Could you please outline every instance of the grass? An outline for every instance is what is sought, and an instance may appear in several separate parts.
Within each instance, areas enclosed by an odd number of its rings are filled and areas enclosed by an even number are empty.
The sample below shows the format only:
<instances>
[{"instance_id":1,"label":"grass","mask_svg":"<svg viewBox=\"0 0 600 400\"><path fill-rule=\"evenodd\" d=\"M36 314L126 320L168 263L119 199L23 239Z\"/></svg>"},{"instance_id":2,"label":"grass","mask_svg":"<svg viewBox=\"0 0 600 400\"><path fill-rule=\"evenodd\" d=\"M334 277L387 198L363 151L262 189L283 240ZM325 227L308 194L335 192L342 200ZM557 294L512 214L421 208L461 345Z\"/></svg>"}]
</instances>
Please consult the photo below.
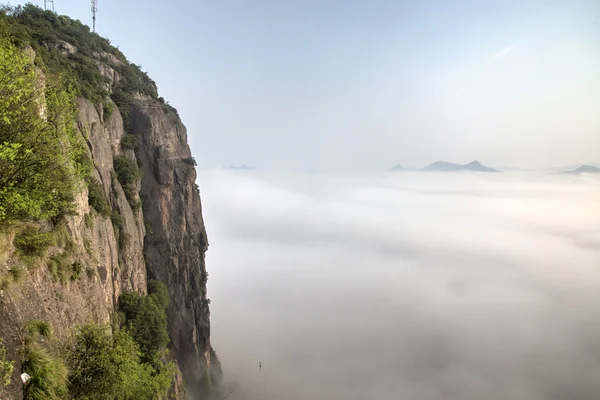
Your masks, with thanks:
<instances>
[{"instance_id":1,"label":"grass","mask_svg":"<svg viewBox=\"0 0 600 400\"><path fill-rule=\"evenodd\" d=\"M83 244L85 249L87 253L90 257L93 257L93 252L91 243L89 239L85 238L83 240Z\"/></svg>"},{"instance_id":2,"label":"grass","mask_svg":"<svg viewBox=\"0 0 600 400\"><path fill-rule=\"evenodd\" d=\"M27 331L31 337L36 337L38 334L44 337L49 338L52 334L52 330L51 326L47 321L41 320L31 320L26 326Z\"/></svg>"},{"instance_id":3,"label":"grass","mask_svg":"<svg viewBox=\"0 0 600 400\"><path fill-rule=\"evenodd\" d=\"M59 281L65 284L71 275L70 260L69 256L65 254L61 254L51 258L48 263L48 267L54 281Z\"/></svg>"},{"instance_id":4,"label":"grass","mask_svg":"<svg viewBox=\"0 0 600 400\"><path fill-rule=\"evenodd\" d=\"M71 265L71 274L70 279L73 281L79 279L80 276L83 269L83 266L78 260Z\"/></svg>"},{"instance_id":5,"label":"grass","mask_svg":"<svg viewBox=\"0 0 600 400\"><path fill-rule=\"evenodd\" d=\"M6 348L3 344L2 338L0 338L0 387L4 386L4 387L8 386L11 382L11 377L14 370L14 360L11 361L7 360Z\"/></svg>"},{"instance_id":6,"label":"grass","mask_svg":"<svg viewBox=\"0 0 600 400\"><path fill-rule=\"evenodd\" d=\"M54 239L51 233L41 233L35 228L31 227L27 227L15 235L13 243L22 255L30 257L43 257L45 254L48 248L54 244Z\"/></svg>"},{"instance_id":7,"label":"grass","mask_svg":"<svg viewBox=\"0 0 600 400\"><path fill-rule=\"evenodd\" d=\"M86 213L84 216L84 221L86 228L91 229L93 229L94 225L94 221L92 216L90 213Z\"/></svg>"},{"instance_id":8,"label":"grass","mask_svg":"<svg viewBox=\"0 0 600 400\"><path fill-rule=\"evenodd\" d=\"M22 282L25 276L25 270L22 266L18 265L11 267L8 271L11 278L13 282L18 283Z\"/></svg>"},{"instance_id":9,"label":"grass","mask_svg":"<svg viewBox=\"0 0 600 400\"><path fill-rule=\"evenodd\" d=\"M23 391L23 400L37 400L60 399L66 398L68 392L67 388L68 378L68 371L64 362L58 357L53 356L49 351L43 348L38 343L29 343L25 348L22 367L23 371L32 376L24 386Z\"/></svg>"}]
</instances>

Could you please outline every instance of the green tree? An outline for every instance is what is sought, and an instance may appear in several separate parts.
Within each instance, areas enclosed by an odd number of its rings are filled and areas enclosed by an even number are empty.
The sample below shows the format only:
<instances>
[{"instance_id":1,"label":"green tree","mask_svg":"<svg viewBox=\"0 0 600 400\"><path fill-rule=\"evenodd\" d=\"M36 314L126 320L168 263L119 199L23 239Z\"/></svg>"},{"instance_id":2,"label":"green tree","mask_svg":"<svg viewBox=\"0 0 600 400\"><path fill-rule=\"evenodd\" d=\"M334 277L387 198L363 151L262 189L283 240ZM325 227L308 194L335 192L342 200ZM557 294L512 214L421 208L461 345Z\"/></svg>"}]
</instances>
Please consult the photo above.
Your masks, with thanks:
<instances>
[{"instance_id":1,"label":"green tree","mask_svg":"<svg viewBox=\"0 0 600 400\"><path fill-rule=\"evenodd\" d=\"M140 362L140 353L138 345L127 331L121 330L112 333L108 326L88 324L82 327L75 337L74 341L68 352L68 363L72 372L69 381L69 393L72 399L99 400L121 400L146 399L150 400L164 397L170 385L174 370L174 365L168 364L159 371L154 370L150 365Z\"/></svg>"},{"instance_id":2,"label":"green tree","mask_svg":"<svg viewBox=\"0 0 600 400\"><path fill-rule=\"evenodd\" d=\"M72 210L74 193L81 188L81 178L88 176L91 170L91 163L82 138L75 130L74 123L76 116L75 93L60 76L45 79L36 71L33 62L26 52L16 47L7 36L1 36L0 41L0 222L21 219L48 219Z\"/></svg>"}]
</instances>

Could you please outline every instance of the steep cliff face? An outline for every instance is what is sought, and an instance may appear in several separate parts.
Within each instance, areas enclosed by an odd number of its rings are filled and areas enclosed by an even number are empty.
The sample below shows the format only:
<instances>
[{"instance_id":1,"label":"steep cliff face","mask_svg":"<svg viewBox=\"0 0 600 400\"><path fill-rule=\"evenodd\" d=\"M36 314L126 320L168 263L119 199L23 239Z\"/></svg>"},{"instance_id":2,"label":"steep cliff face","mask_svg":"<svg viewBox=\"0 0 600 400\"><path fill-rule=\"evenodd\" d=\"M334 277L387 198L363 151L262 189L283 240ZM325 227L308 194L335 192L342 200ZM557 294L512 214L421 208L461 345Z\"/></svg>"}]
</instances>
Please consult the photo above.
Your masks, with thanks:
<instances>
[{"instance_id":1,"label":"steep cliff face","mask_svg":"<svg viewBox=\"0 0 600 400\"><path fill-rule=\"evenodd\" d=\"M45 223L34 224L47 232L52 230L56 245L50 248L45 256L27 263L27 276L18 284L6 285L0 292L0 334L9 353L9 358L16 361L11 383L7 388L0 387L0 399L22 399L22 383L19 377L21 369L19 349L23 347L26 324L32 320L47 320L53 328L55 336L60 340L65 339L78 325L91 322L102 323L110 322L111 313L116 309L118 296L124 291L147 292L146 266L143 258L144 222L140 211L134 211L128 203L119 182L110 178L113 167L113 156L119 153L119 142L123 135L122 120L118 112L113 113L104 123L93 105L88 100L78 99L78 128L87 141L94 164L93 174L100 183L113 208L122 217L123 225L121 229L116 229L111 220L93 211L88 204L88 193L85 188L76 198L76 214L68 216L55 227ZM14 236L20 225L3 230L0 263L1 275L24 264L13 244ZM55 261L65 265L54 268L69 268L73 265L79 265L79 276L71 275L61 279L51 267ZM126 235L129 239L127 246L119 246L119 235Z\"/></svg>"},{"instance_id":2,"label":"steep cliff face","mask_svg":"<svg viewBox=\"0 0 600 400\"><path fill-rule=\"evenodd\" d=\"M102 45L115 53L100 51L86 54L66 37L55 44L43 43L44 47L56 49L72 66L82 60L98 69L99 81L98 93L105 93L102 104L82 97L77 98L77 130L85 140L93 166L91 180L97 183L108 203L109 211L103 214L90 206L90 189L84 184L77 195L75 212L56 222L25 222L0 228L0 336L7 351L7 359L15 361L11 382L7 387L0 386L0 399L22 399L21 360L26 326L29 321L39 319L50 322L58 341L66 339L81 323L110 323L118 306L119 295L127 290L146 294L148 280L155 279L167 284L170 300L167 316L171 355L179 366L170 395L174 399L186 399L184 385L200 398L220 383L221 367L210 343L210 315L206 289L207 275L204 255L208 246L194 164L188 144L186 130L175 110L158 97L154 83L138 69L132 67L116 49ZM53 244L44 254L23 267L24 259L13 243L16 234L30 225L53 236ZM142 176L129 183L120 182L115 166L118 160L139 165ZM18 282L8 284L10 275L18 269L27 275ZM126 137L135 140L125 145Z\"/></svg>"},{"instance_id":3,"label":"steep cliff face","mask_svg":"<svg viewBox=\"0 0 600 400\"><path fill-rule=\"evenodd\" d=\"M141 192L143 203L144 216L150 228L146 236L144 249L149 277L165 282L169 289L171 302L168 312L170 334L174 356L179 362L188 386L198 391L217 383L221 373L219 364L210 345L210 328L208 300L206 294L206 283L207 275L204 256L208 243L203 221L199 191L195 183L196 174L187 140L186 130L174 111L167 110L159 103L147 97L138 96L132 105L131 116L132 133L140 138L138 153L143 173Z\"/></svg>"}]
</instances>

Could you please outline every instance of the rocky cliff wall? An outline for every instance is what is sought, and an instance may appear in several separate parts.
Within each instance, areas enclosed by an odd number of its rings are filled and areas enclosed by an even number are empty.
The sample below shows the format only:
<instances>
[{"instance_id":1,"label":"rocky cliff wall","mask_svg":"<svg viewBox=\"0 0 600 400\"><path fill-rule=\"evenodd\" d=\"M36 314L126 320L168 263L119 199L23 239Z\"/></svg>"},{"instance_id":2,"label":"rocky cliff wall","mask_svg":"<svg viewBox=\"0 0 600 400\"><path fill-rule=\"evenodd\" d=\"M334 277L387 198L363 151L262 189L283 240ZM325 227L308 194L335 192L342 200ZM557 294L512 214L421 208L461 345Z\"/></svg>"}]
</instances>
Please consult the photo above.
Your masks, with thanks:
<instances>
[{"instance_id":1,"label":"rocky cliff wall","mask_svg":"<svg viewBox=\"0 0 600 400\"><path fill-rule=\"evenodd\" d=\"M157 279L167 284L171 300L168 312L168 325L172 354L183 373L185 384L194 393L205 393L220 380L221 369L210 343L209 303L206 296L206 271L204 256L208 244L203 222L200 198L185 129L175 110L150 97L136 94L131 105L129 129L137 138L138 145L136 151L121 144L126 134L122 115L109 98L103 107L82 98L77 100L78 113L77 128L86 141L94 165L93 178L99 183L114 216L102 216L88 205L88 190L84 186L76 201L76 211L53 227L48 223L37 223L35 228L51 232L56 242L45 255L23 268L23 263L12 243L15 233L26 224L21 224L5 229L0 234L0 278L7 276L17 267L27 272L22 282L1 285L0 290L0 335L8 351L7 358L16 361L10 385L0 389L0 399L22 399L21 367L19 350L24 342L26 323L38 318L50 322L58 340L66 338L79 324L91 322L107 323L116 309L119 294L127 290L145 293L148 278ZM139 165L143 174L134 184L134 200L128 198L114 171L114 159L118 156L132 160ZM108 57L96 59L100 71L112 77L110 88L121 78L113 68L116 62ZM59 259L70 268L75 266L79 273L62 279L52 267L54 259ZM172 397L178 399L185 398L181 376L177 375ZM139 192L142 207L135 207Z\"/></svg>"},{"instance_id":2,"label":"rocky cliff wall","mask_svg":"<svg viewBox=\"0 0 600 400\"><path fill-rule=\"evenodd\" d=\"M195 183L196 173L187 140L187 131L176 114L150 98L140 96L134 101L131 112L131 132L140 139L137 153L143 174L141 192L144 215L149 227L144 248L149 277L163 281L170 290L171 302L168 312L169 329L174 357L179 361L187 385L197 391L217 384L221 373L220 366L210 345L210 331L209 310L206 286L207 275L204 255L208 245L206 232L204 226L199 191Z\"/></svg>"}]
</instances>

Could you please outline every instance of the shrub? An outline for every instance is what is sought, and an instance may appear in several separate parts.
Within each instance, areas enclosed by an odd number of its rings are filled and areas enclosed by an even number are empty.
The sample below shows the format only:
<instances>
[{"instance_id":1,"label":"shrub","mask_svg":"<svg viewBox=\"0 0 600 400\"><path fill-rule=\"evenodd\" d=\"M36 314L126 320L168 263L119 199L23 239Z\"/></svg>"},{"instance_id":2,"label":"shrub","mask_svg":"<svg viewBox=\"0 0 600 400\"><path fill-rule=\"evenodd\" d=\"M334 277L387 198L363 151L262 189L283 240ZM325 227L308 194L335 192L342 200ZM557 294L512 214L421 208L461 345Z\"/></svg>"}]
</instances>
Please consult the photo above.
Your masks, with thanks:
<instances>
[{"instance_id":1,"label":"shrub","mask_svg":"<svg viewBox=\"0 0 600 400\"><path fill-rule=\"evenodd\" d=\"M40 335L47 338L52 335L52 330L51 326L47 321L41 320L32 320L27 324L26 329L29 335L34 338L39 334Z\"/></svg>"},{"instance_id":2,"label":"shrub","mask_svg":"<svg viewBox=\"0 0 600 400\"><path fill-rule=\"evenodd\" d=\"M2 337L0 339L0 387L9 385L11 381L11 377L14 369L14 361L8 361L7 358L6 349L3 343Z\"/></svg>"},{"instance_id":3,"label":"shrub","mask_svg":"<svg viewBox=\"0 0 600 400\"><path fill-rule=\"evenodd\" d=\"M170 301L169 296L168 290L167 286L163 283L159 281L155 280L150 280L148 283L148 296L152 298L158 306L165 310L167 309Z\"/></svg>"},{"instance_id":4,"label":"shrub","mask_svg":"<svg viewBox=\"0 0 600 400\"><path fill-rule=\"evenodd\" d=\"M196 159L195 161L194 157L186 157L188 158L183 158L182 161L186 164L192 166L197 166Z\"/></svg>"},{"instance_id":5,"label":"shrub","mask_svg":"<svg viewBox=\"0 0 600 400\"><path fill-rule=\"evenodd\" d=\"M88 180L88 204L99 214L106 218L110 216L111 212L111 208L107 200L103 189L99 182L95 179L92 178Z\"/></svg>"},{"instance_id":6,"label":"shrub","mask_svg":"<svg viewBox=\"0 0 600 400\"><path fill-rule=\"evenodd\" d=\"M163 398L171 384L174 370L172 363L164 366L159 370L154 370L150 365L140 362L140 353L138 345L127 331L117 329L112 335L108 325L96 325L90 324L82 327L75 337L68 351L68 363L71 369L69 384L69 395L74 399L98 400L121 399L148 399Z\"/></svg>"},{"instance_id":7,"label":"shrub","mask_svg":"<svg viewBox=\"0 0 600 400\"><path fill-rule=\"evenodd\" d=\"M136 180L141 176L139 169L135 160L132 159L125 156L116 156L113 161L113 166L117 176L118 181L124 186L135 184Z\"/></svg>"},{"instance_id":8,"label":"shrub","mask_svg":"<svg viewBox=\"0 0 600 400\"><path fill-rule=\"evenodd\" d=\"M86 228L91 229L94 227L94 222L93 217L89 214L91 213L86 213L84 216L84 221Z\"/></svg>"},{"instance_id":9,"label":"shrub","mask_svg":"<svg viewBox=\"0 0 600 400\"><path fill-rule=\"evenodd\" d=\"M115 229L119 229L119 230L123 228L124 221L123 217L118 213L119 212L113 211L111 215L111 221Z\"/></svg>"},{"instance_id":10,"label":"shrub","mask_svg":"<svg viewBox=\"0 0 600 400\"><path fill-rule=\"evenodd\" d=\"M138 136L131 134L125 134L122 139L121 142L121 147L124 149L135 149L138 145Z\"/></svg>"},{"instance_id":11,"label":"shrub","mask_svg":"<svg viewBox=\"0 0 600 400\"><path fill-rule=\"evenodd\" d=\"M109 117L111 117L110 116L114 110L114 103L113 103L109 101L105 101L103 104L103 118L105 119Z\"/></svg>"},{"instance_id":12,"label":"shrub","mask_svg":"<svg viewBox=\"0 0 600 400\"><path fill-rule=\"evenodd\" d=\"M113 166L118 180L122 187L126 197L130 205L134 211L138 210L140 206L139 202L136 198L137 192L135 187L137 179L141 177L141 173L137 164L136 161L125 156L116 156L113 161Z\"/></svg>"},{"instance_id":13,"label":"shrub","mask_svg":"<svg viewBox=\"0 0 600 400\"><path fill-rule=\"evenodd\" d=\"M136 293L130 292L123 293L119 298L119 307L125 316L125 324L126 328L131 334L140 348L142 361L157 364L157 359L162 350L166 348L169 340L166 316L166 307L168 304L168 294L166 288L161 282L156 282L151 284L150 288L153 292L147 296L141 296Z\"/></svg>"},{"instance_id":14,"label":"shrub","mask_svg":"<svg viewBox=\"0 0 600 400\"><path fill-rule=\"evenodd\" d=\"M78 260L71 265L72 272L70 278L73 281L79 279L81 273L83 269L83 266Z\"/></svg>"},{"instance_id":15,"label":"shrub","mask_svg":"<svg viewBox=\"0 0 600 400\"><path fill-rule=\"evenodd\" d=\"M65 254L61 254L51 258L48 263L48 267L54 281L59 281L63 283L67 282L71 275L71 270L70 266L69 257Z\"/></svg>"},{"instance_id":16,"label":"shrub","mask_svg":"<svg viewBox=\"0 0 600 400\"><path fill-rule=\"evenodd\" d=\"M8 272L11 276L11 278L13 282L21 282L23 279L25 275L25 269L21 266L16 265L10 268Z\"/></svg>"},{"instance_id":17,"label":"shrub","mask_svg":"<svg viewBox=\"0 0 600 400\"><path fill-rule=\"evenodd\" d=\"M45 349L36 343L28 343L25 348L22 369L31 377L24 386L23 390L24 400L37 400L60 399L65 398L68 392L67 385L68 372L65 363L59 358L52 355Z\"/></svg>"},{"instance_id":18,"label":"shrub","mask_svg":"<svg viewBox=\"0 0 600 400\"><path fill-rule=\"evenodd\" d=\"M18 250L24 255L29 256L35 256L39 257L43 256L48 248L54 244L53 238L50 233L41 233L32 227L27 227L16 235L13 243Z\"/></svg>"}]
</instances>

